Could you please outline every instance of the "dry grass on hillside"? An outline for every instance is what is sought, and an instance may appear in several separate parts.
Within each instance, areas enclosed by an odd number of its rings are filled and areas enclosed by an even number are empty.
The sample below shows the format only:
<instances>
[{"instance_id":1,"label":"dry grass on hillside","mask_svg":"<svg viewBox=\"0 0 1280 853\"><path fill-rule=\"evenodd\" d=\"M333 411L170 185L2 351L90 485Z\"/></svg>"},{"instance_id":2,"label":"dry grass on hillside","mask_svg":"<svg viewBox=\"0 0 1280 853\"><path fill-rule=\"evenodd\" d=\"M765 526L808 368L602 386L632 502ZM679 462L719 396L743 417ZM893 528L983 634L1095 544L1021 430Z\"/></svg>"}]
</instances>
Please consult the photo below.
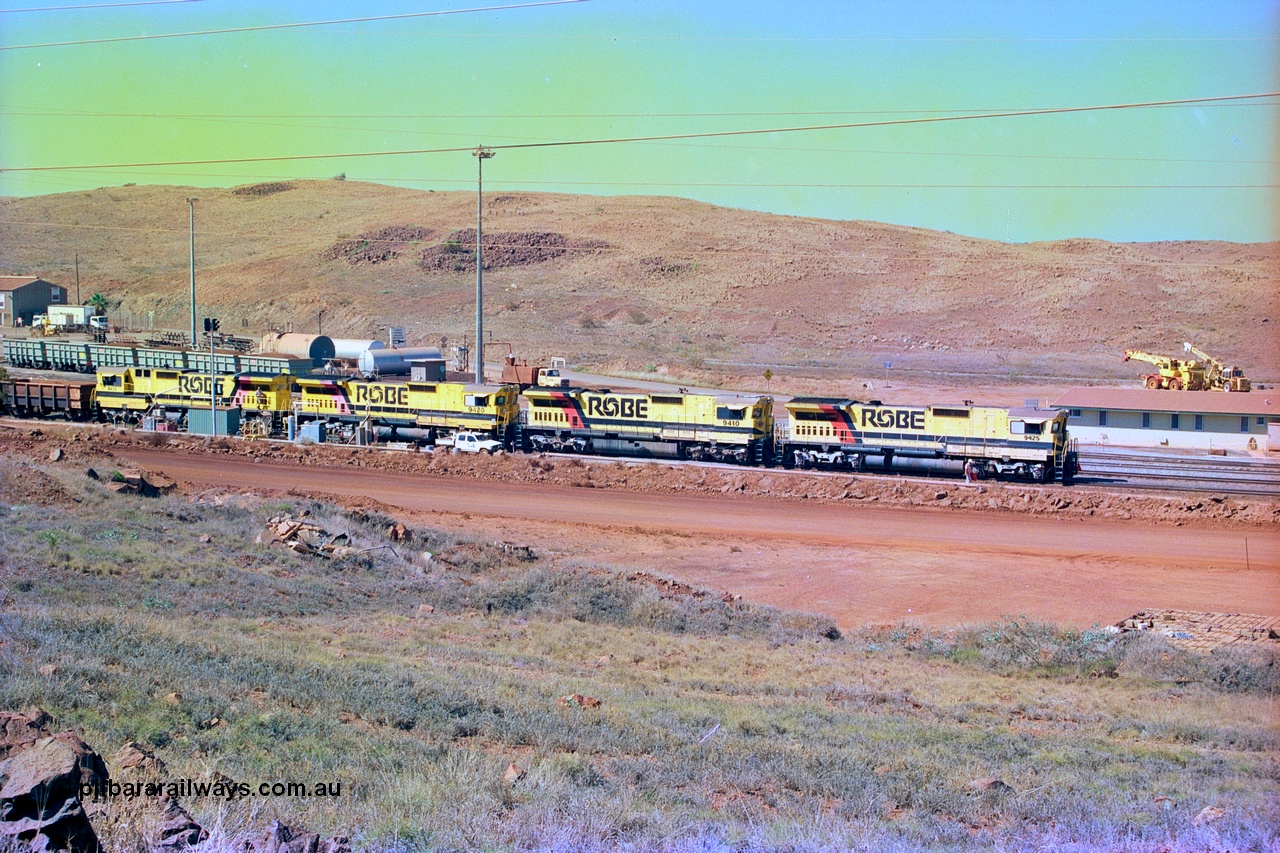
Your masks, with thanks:
<instances>
[{"instance_id":1,"label":"dry grass on hillside","mask_svg":"<svg viewBox=\"0 0 1280 853\"><path fill-rule=\"evenodd\" d=\"M779 850L1263 850L1275 846L1276 661L1226 653L1198 656L1175 650L1161 639L1062 629L1018 619L942 633L905 625L842 636L824 619L772 610L632 577L584 556L568 562L424 529L411 531L413 544L364 552L332 562L253 545L253 534L271 514L302 511L362 549L385 544L389 518L330 505L232 495L143 499L113 494L76 473L6 457L0 458L2 482L40 478L49 488L2 498L6 545L0 556L0 708L44 707L107 755L132 739L158 750L173 778L341 781L342 798L184 802L228 850L274 817L327 834L351 834L360 849L395 850ZM110 849L148 849L138 826L109 824ZM598 709L560 704L572 692L601 699ZM513 783L502 778L512 761L526 772ZM1212 824L1196 819L1207 806L1223 810Z\"/></svg>"},{"instance_id":2,"label":"dry grass on hillside","mask_svg":"<svg viewBox=\"0 0 1280 853\"><path fill-rule=\"evenodd\" d=\"M485 197L485 229L494 241L487 283L487 329L531 358L564 354L576 363L611 362L635 369L742 362L795 372L806 366L875 377L886 359L899 370L1015 382L1026 376L1129 379L1138 372L1120 360L1126 346L1172 352L1191 339L1265 380L1280 378L1280 295L1275 287L1280 245L1200 242L1115 244L1094 239L1013 245L872 222L802 219L729 209L679 199L509 193ZM201 192L196 211L199 300L215 306L226 327L255 330L273 323L313 329L321 308L327 333L380 337L388 325L406 323L414 340L459 340L473 325L474 261L467 257L474 234L473 193L417 191L350 182L298 181ZM185 327L188 213L185 187L126 187L2 201L0 269L70 282L73 249L81 256L82 291L102 290L129 312L155 311L159 322Z\"/></svg>"}]
</instances>

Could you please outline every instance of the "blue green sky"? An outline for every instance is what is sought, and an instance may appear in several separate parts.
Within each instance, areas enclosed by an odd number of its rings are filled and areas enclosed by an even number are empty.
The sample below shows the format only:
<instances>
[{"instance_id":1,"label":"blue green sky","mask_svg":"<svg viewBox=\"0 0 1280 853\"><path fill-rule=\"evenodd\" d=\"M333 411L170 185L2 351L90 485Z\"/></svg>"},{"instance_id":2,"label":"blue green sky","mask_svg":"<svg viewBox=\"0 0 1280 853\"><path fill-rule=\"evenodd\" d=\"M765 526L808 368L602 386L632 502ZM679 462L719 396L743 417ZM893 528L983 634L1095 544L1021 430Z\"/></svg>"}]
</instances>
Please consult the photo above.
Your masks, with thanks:
<instances>
[{"instance_id":1,"label":"blue green sky","mask_svg":"<svg viewBox=\"0 0 1280 853\"><path fill-rule=\"evenodd\" d=\"M0 0L0 122L0 167L72 166L460 147L846 123L993 111L1127 103L1260 93L1279 90L1280 0L1196 2L921 2L686 2L598 0L553 6L289 29L49 47L27 45L454 9L483 5L447 0L340 2L202 0L49 11L16 11L44 6L92 4L87 0ZM670 195L789 215L875 220L1019 242L1054 238L1275 240L1279 237L1276 197L1280 98L1246 102L707 139L500 151L485 167L486 186L501 190ZM472 189L475 159L462 152L288 162L0 172L0 195L33 195L128 183L227 186L280 178L347 178L427 189Z\"/></svg>"}]
</instances>

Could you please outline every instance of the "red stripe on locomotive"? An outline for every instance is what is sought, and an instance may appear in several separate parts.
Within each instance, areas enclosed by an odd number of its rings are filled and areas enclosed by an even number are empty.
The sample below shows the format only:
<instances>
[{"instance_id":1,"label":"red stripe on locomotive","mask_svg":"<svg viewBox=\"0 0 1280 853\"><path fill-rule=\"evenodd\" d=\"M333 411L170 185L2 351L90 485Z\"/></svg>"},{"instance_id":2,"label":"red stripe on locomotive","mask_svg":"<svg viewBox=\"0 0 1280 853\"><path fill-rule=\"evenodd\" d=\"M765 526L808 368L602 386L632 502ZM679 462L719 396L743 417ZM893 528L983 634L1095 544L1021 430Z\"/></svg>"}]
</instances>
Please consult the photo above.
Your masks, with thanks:
<instances>
[{"instance_id":1,"label":"red stripe on locomotive","mask_svg":"<svg viewBox=\"0 0 1280 853\"><path fill-rule=\"evenodd\" d=\"M854 433L854 426L846 410L830 404L822 404L819 408L831 423L836 437L846 443L853 444L859 442Z\"/></svg>"},{"instance_id":2,"label":"red stripe on locomotive","mask_svg":"<svg viewBox=\"0 0 1280 853\"><path fill-rule=\"evenodd\" d=\"M552 400L559 404L561 412L565 415L566 420L570 427L583 428L585 419L580 407L576 398L568 394L553 392L551 396Z\"/></svg>"},{"instance_id":3,"label":"red stripe on locomotive","mask_svg":"<svg viewBox=\"0 0 1280 853\"><path fill-rule=\"evenodd\" d=\"M338 414L353 414L355 410L350 400L344 385L335 381L325 381L322 386L329 391L328 395L332 400Z\"/></svg>"}]
</instances>

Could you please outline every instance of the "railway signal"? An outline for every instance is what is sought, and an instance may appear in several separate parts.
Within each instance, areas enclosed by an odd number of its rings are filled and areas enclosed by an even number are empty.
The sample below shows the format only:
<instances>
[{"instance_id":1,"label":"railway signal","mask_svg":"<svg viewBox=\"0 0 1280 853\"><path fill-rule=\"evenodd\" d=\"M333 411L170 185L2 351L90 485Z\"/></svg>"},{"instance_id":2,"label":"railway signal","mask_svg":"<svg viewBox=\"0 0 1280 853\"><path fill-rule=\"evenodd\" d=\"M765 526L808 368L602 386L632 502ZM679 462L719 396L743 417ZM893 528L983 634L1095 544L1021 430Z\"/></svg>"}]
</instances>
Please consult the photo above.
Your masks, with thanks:
<instances>
[{"instance_id":1,"label":"railway signal","mask_svg":"<svg viewBox=\"0 0 1280 853\"><path fill-rule=\"evenodd\" d=\"M210 350L210 359L209 366L211 378L210 394L211 408L210 420L212 437L217 437L216 403L217 399L218 378L215 360L214 335L220 328L220 319L206 317L203 322L205 331L209 338Z\"/></svg>"}]
</instances>

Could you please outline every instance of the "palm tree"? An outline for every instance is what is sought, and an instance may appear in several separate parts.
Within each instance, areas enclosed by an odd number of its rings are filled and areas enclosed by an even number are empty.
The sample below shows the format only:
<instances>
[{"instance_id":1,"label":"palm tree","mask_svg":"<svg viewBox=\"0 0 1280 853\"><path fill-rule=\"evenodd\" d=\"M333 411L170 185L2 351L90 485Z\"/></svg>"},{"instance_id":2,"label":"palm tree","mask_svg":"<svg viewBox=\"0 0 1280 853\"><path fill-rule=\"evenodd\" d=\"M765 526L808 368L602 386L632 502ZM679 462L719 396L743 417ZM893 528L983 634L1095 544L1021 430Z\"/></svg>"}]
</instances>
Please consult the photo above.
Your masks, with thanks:
<instances>
[{"instance_id":1,"label":"palm tree","mask_svg":"<svg viewBox=\"0 0 1280 853\"><path fill-rule=\"evenodd\" d=\"M97 313L103 315L107 314L108 300L103 294L95 292L91 297L87 304L94 307Z\"/></svg>"}]
</instances>

